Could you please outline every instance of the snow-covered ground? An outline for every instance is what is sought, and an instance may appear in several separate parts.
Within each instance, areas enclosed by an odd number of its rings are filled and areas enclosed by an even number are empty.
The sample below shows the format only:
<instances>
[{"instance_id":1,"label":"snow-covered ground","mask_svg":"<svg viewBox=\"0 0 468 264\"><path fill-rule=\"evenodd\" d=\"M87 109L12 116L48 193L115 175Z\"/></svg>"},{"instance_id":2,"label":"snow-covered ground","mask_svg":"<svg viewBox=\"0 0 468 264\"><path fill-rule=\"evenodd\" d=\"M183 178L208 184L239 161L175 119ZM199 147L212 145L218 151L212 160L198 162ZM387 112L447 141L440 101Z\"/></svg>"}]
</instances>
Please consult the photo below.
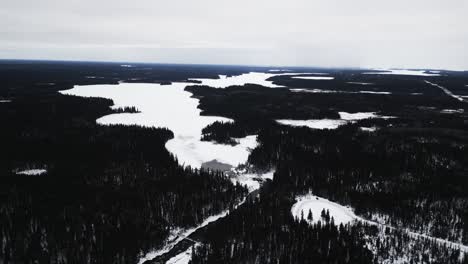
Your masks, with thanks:
<instances>
[{"instance_id":1,"label":"snow-covered ground","mask_svg":"<svg viewBox=\"0 0 468 264\"><path fill-rule=\"evenodd\" d=\"M47 173L47 170L45 169L27 169L29 170L24 170L18 171L15 173L21 175L36 176L41 175Z\"/></svg>"},{"instance_id":2,"label":"snow-covered ground","mask_svg":"<svg viewBox=\"0 0 468 264\"><path fill-rule=\"evenodd\" d=\"M219 75L219 79L207 79L193 78L189 80L198 81L202 83L198 85L204 85L209 86L215 88L226 88L230 86L241 86L247 84L254 84L272 88L284 88L284 86L274 84L272 81L266 80L275 76L290 76L310 74L312 73L281 73L283 72L275 73L251 72L243 74L234 76ZM316 77L319 78L331 78L329 77Z\"/></svg>"},{"instance_id":3,"label":"snow-covered ground","mask_svg":"<svg viewBox=\"0 0 468 264\"><path fill-rule=\"evenodd\" d=\"M260 188L261 184L262 183L266 180L272 180L273 178L274 171L273 170L262 174L250 173L241 173L231 179L234 184L237 183L242 184L240 185L246 186L250 193Z\"/></svg>"},{"instance_id":4,"label":"snow-covered ground","mask_svg":"<svg viewBox=\"0 0 468 264\"><path fill-rule=\"evenodd\" d=\"M287 125L295 127L304 127L302 126L308 127L314 129L337 129L338 127L343 125L347 123L347 121L336 119L322 119L300 120L289 120L283 119L281 120L275 120L279 123L283 125Z\"/></svg>"},{"instance_id":5,"label":"snow-covered ground","mask_svg":"<svg viewBox=\"0 0 468 264\"><path fill-rule=\"evenodd\" d=\"M357 218L352 209L330 201L324 198L319 197L312 194L296 197L296 203L292 206L291 211L292 215L297 219L301 219L302 218L312 224L319 221L324 222L324 219L322 219L321 214L322 210L329 211L330 217L334 219L334 223L337 225L343 224L344 225L353 221L357 219ZM308 219L309 211L312 215L312 219Z\"/></svg>"},{"instance_id":6,"label":"snow-covered ground","mask_svg":"<svg viewBox=\"0 0 468 264\"><path fill-rule=\"evenodd\" d=\"M231 76L229 77L225 75L220 75L218 79L199 79L195 78L190 80L200 81L202 83L199 85L204 85L216 88L225 88L231 86L241 86L247 84L254 84L261 85L266 87L275 88L280 88L284 86L273 84L273 81L267 81L267 79L274 76L285 75L295 75L291 73L269 73L255 72L251 72L235 76Z\"/></svg>"},{"instance_id":7,"label":"snow-covered ground","mask_svg":"<svg viewBox=\"0 0 468 264\"><path fill-rule=\"evenodd\" d=\"M324 198L319 197L310 193L296 197L296 202L291 209L291 214L297 219L301 219L302 217L311 224L318 222L320 219L323 223L321 216L322 209L328 210L330 214L330 217L333 217L336 225L350 223L357 221L363 222L368 224L391 229L392 230L400 230L405 232L409 237L417 239L426 239L447 247L452 248L460 249L460 251L468 253L468 246L458 243L424 234L422 234L398 227L394 227L386 224L378 219L368 220L356 215L352 208L341 205L330 201ZM307 219L309 211L310 209L312 213L312 220Z\"/></svg>"},{"instance_id":8,"label":"snow-covered ground","mask_svg":"<svg viewBox=\"0 0 468 264\"><path fill-rule=\"evenodd\" d=\"M347 124L347 123L370 118L377 118L388 119L394 117L386 116L381 116L374 112L361 112L355 113L339 112L340 119L321 119L299 120L295 120L285 119L277 120L275 121L281 124L297 127L305 126L314 129L336 129L340 126Z\"/></svg>"},{"instance_id":9,"label":"snow-covered ground","mask_svg":"<svg viewBox=\"0 0 468 264\"><path fill-rule=\"evenodd\" d=\"M312 80L333 80L334 78L335 77L321 76L294 76L291 78L295 79Z\"/></svg>"},{"instance_id":10,"label":"snow-covered ground","mask_svg":"<svg viewBox=\"0 0 468 264\"><path fill-rule=\"evenodd\" d=\"M167 264L187 264L191 261L193 248L194 247L196 248L199 244L195 244L194 246L187 249L187 250L169 259L166 263Z\"/></svg>"},{"instance_id":11,"label":"snow-covered ground","mask_svg":"<svg viewBox=\"0 0 468 264\"><path fill-rule=\"evenodd\" d=\"M294 88L289 90L292 92L296 92L313 93L337 93L356 94L379 94L386 95L393 94L390 92L386 92L368 91L364 90L358 91L349 91L337 90L333 90L313 89L308 89L298 88Z\"/></svg>"},{"instance_id":12,"label":"snow-covered ground","mask_svg":"<svg viewBox=\"0 0 468 264\"><path fill-rule=\"evenodd\" d=\"M421 76L440 76L440 72L433 71L419 70L396 69L395 69L374 69L372 70L377 70L380 72L366 72L362 74L376 75L374 74L381 75L402 75Z\"/></svg>"},{"instance_id":13,"label":"snow-covered ground","mask_svg":"<svg viewBox=\"0 0 468 264\"><path fill-rule=\"evenodd\" d=\"M461 96L453 94L450 90L446 88L435 83L433 83L429 81L425 80L426 83L431 85L440 89L449 96L461 102L465 102L464 98Z\"/></svg>"},{"instance_id":14,"label":"snow-covered ground","mask_svg":"<svg viewBox=\"0 0 468 264\"><path fill-rule=\"evenodd\" d=\"M361 130L365 132L375 132L377 129L378 128L374 126L372 127L360 127L360 131Z\"/></svg>"},{"instance_id":15,"label":"snow-covered ground","mask_svg":"<svg viewBox=\"0 0 468 264\"><path fill-rule=\"evenodd\" d=\"M12 101L7 99L2 99L1 101L0 99L0 103L9 103Z\"/></svg>"}]
</instances>

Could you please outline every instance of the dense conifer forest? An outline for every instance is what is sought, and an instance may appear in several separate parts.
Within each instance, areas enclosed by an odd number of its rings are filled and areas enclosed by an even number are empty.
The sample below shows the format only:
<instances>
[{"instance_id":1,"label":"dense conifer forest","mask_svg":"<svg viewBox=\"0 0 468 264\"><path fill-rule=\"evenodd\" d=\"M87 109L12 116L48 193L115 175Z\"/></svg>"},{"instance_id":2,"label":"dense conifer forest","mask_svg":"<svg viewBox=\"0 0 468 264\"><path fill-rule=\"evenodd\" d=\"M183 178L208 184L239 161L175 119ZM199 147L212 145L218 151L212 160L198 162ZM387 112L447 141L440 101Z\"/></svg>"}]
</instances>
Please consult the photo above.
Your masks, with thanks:
<instances>
[{"instance_id":1,"label":"dense conifer forest","mask_svg":"<svg viewBox=\"0 0 468 264\"><path fill-rule=\"evenodd\" d=\"M219 89L201 85L190 78L217 78L218 74L235 75L251 71L268 71L259 67L145 64L126 67L112 63L3 61L0 65L0 100L10 101L0 104L2 150L0 156L0 263L136 263L143 254L163 246L172 229L194 227L208 217L237 205L245 198L245 202L226 216L193 234L165 255L147 263L161 263L188 248L193 247L191 263L467 263L468 256L457 248L438 242L434 238L468 245L468 104L449 96L442 90L425 82L435 82L463 96L468 79L467 73L446 72L440 77L365 75L359 70L293 69L298 72L310 71L329 74L336 79L328 81L315 81L276 76L270 80L289 88L270 88L250 84ZM246 168L254 173L275 170L273 180L267 180L260 190L249 194L246 188L232 183L229 173L180 166L174 156L166 150L165 143L174 136L170 129L96 124L96 118L113 113L139 113L136 107L111 109L112 100L66 96L57 92L78 85L129 82L169 83L175 81L193 82L186 90L199 100L202 114L233 118L233 123L214 122L203 129L203 140L236 145L236 138L257 134L258 146L251 151ZM311 225L304 219L294 218L290 211L296 197L309 192L354 209L355 213L365 219L379 221L383 225L372 225L362 221L338 226L325 211L320 223ZM340 119L340 112L373 112L386 117L349 122L336 129L322 130L282 125L276 119ZM41 175L26 175L19 172L30 169L45 170ZM427 238L414 236L406 230L433 237ZM360 83L372 83L364 88ZM377 93L358 93L363 90Z\"/></svg>"}]
</instances>

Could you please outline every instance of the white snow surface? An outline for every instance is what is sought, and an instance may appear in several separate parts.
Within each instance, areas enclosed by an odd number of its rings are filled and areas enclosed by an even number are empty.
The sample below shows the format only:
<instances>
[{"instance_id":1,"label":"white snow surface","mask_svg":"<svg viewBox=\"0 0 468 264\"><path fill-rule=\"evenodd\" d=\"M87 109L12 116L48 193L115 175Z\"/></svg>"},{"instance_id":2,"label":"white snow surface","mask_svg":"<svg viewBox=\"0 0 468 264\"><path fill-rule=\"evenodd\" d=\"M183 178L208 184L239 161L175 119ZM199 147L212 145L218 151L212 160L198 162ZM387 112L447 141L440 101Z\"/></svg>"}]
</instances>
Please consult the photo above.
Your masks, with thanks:
<instances>
[{"instance_id":1,"label":"white snow surface","mask_svg":"<svg viewBox=\"0 0 468 264\"><path fill-rule=\"evenodd\" d=\"M302 126L308 127L314 129L335 129L342 125L346 124L347 122L343 120L333 119L322 119L300 120L291 120L283 119L281 120L276 120L278 123L295 127L304 127Z\"/></svg>"},{"instance_id":2,"label":"white snow surface","mask_svg":"<svg viewBox=\"0 0 468 264\"><path fill-rule=\"evenodd\" d=\"M36 176L41 175L47 173L47 170L45 169L29 169L27 170L17 171L16 174L32 176Z\"/></svg>"},{"instance_id":3,"label":"white snow surface","mask_svg":"<svg viewBox=\"0 0 468 264\"><path fill-rule=\"evenodd\" d=\"M464 113L464 109L444 109L440 111L442 112L441 113L447 114L460 113Z\"/></svg>"},{"instance_id":4,"label":"white snow surface","mask_svg":"<svg viewBox=\"0 0 468 264\"><path fill-rule=\"evenodd\" d=\"M313 89L308 89L298 88L294 88L289 90L292 92L296 92L313 93L338 93L357 94L379 94L386 95L393 94L390 92L386 92L368 91L364 90L358 91L349 91L337 90L333 90Z\"/></svg>"},{"instance_id":5,"label":"white snow surface","mask_svg":"<svg viewBox=\"0 0 468 264\"><path fill-rule=\"evenodd\" d=\"M394 117L389 116L381 116L374 112L361 112L355 113L339 112L340 119L321 119L299 120L281 119L275 121L281 124L286 125L297 127L301 127L303 126L308 127L314 129L336 129L340 126L347 124L349 122L354 122L360 120L371 118L381 118L386 119Z\"/></svg>"},{"instance_id":6,"label":"white snow surface","mask_svg":"<svg viewBox=\"0 0 468 264\"><path fill-rule=\"evenodd\" d=\"M247 84L254 84L272 88L284 88L284 86L273 84L273 82L266 79L276 76L293 76L297 75L312 74L310 73L272 73L254 72L250 72L239 75L229 77L225 75L219 75L219 79L192 78L188 80L198 81L202 82L199 85L204 85L209 86L215 88L226 88L230 86L241 86Z\"/></svg>"},{"instance_id":7,"label":"white snow surface","mask_svg":"<svg viewBox=\"0 0 468 264\"><path fill-rule=\"evenodd\" d=\"M335 225L343 224L344 225L353 221L357 219L357 218L352 209L330 201L324 198L319 197L312 194L307 194L307 195L296 197L296 203L292 206L291 211L292 215L297 219L301 219L302 215L310 224L319 222L317 221L325 222L321 217L322 210L329 211L330 217L333 217ZM309 209L312 213L313 220L311 221L307 219L309 213Z\"/></svg>"},{"instance_id":8,"label":"white snow surface","mask_svg":"<svg viewBox=\"0 0 468 264\"><path fill-rule=\"evenodd\" d=\"M249 192L252 192L260 188L261 184L262 183L266 180L272 180L273 178L274 170L261 174L251 173L242 173L231 179L231 180L234 184L237 183L242 184L240 185L246 186Z\"/></svg>"},{"instance_id":9,"label":"white snow surface","mask_svg":"<svg viewBox=\"0 0 468 264\"><path fill-rule=\"evenodd\" d=\"M296 79L313 80L333 80L334 78L335 77L323 76L294 76L291 78Z\"/></svg>"},{"instance_id":10,"label":"white snow surface","mask_svg":"<svg viewBox=\"0 0 468 264\"><path fill-rule=\"evenodd\" d=\"M365 132L375 132L377 129L378 128L374 126L372 127L360 127L361 130Z\"/></svg>"},{"instance_id":11,"label":"white snow surface","mask_svg":"<svg viewBox=\"0 0 468 264\"><path fill-rule=\"evenodd\" d=\"M261 85L266 87L275 88L279 88L284 87L275 84L271 81L267 81L267 79L274 76L287 75L296 75L293 73L274 73L251 72L235 76L231 76L229 77L225 75L219 75L219 79L189 79L192 80L199 81L202 83L198 85L204 85L216 88L225 88L231 86L241 86L247 84L254 84Z\"/></svg>"},{"instance_id":12,"label":"white snow surface","mask_svg":"<svg viewBox=\"0 0 468 264\"><path fill-rule=\"evenodd\" d=\"M126 125L137 125L149 127L165 127L174 132L174 138L166 142L166 148L172 153L176 155L180 164L200 168L202 163L214 160L234 166L245 163L248 157L250 149L255 148L257 144L255 134L238 140L239 144L235 146L214 143L200 140L202 135L202 129L215 121L232 122L232 120L223 117L207 116L201 116L198 108L199 100L191 97L191 93L184 91L187 83L174 83L168 85L137 83L121 83L117 85L95 85L77 86L69 90L61 91L62 94L90 97L100 97L112 99L114 103L113 108L129 106L135 106L141 113L117 113L98 118L97 123L105 125L121 124Z\"/></svg>"},{"instance_id":13,"label":"white snow surface","mask_svg":"<svg viewBox=\"0 0 468 264\"><path fill-rule=\"evenodd\" d=\"M380 71L378 72L366 72L362 74L377 75L401 75L420 76L440 76L440 72L429 71L423 70L417 70L397 69L374 69Z\"/></svg>"},{"instance_id":14,"label":"white snow surface","mask_svg":"<svg viewBox=\"0 0 468 264\"><path fill-rule=\"evenodd\" d=\"M311 193L296 197L296 202L291 209L291 214L297 219L301 219L302 214L304 216L305 220L312 224L321 220L321 213L322 209L329 210L330 216L334 218L336 225L349 223L353 223L355 221L360 221L374 226L389 228L393 230L401 230L413 238L430 240L442 245L452 248L458 248L460 251L468 253L468 246L463 244L439 238L424 234L422 234L398 227L391 226L377 220L368 220L356 215L352 209L352 208L335 203L323 198L316 196ZM309 221L307 218L309 210L311 210L313 215L313 220Z\"/></svg>"},{"instance_id":15,"label":"white snow surface","mask_svg":"<svg viewBox=\"0 0 468 264\"><path fill-rule=\"evenodd\" d=\"M1 101L0 99L0 103L9 103L12 101L8 99L2 99Z\"/></svg>"},{"instance_id":16,"label":"white snow surface","mask_svg":"<svg viewBox=\"0 0 468 264\"><path fill-rule=\"evenodd\" d=\"M166 260L166 264L187 264L191 261L192 255L193 247L196 247L200 244L196 244L192 247L189 247L186 251L182 252L179 254L171 258L167 261Z\"/></svg>"}]
</instances>

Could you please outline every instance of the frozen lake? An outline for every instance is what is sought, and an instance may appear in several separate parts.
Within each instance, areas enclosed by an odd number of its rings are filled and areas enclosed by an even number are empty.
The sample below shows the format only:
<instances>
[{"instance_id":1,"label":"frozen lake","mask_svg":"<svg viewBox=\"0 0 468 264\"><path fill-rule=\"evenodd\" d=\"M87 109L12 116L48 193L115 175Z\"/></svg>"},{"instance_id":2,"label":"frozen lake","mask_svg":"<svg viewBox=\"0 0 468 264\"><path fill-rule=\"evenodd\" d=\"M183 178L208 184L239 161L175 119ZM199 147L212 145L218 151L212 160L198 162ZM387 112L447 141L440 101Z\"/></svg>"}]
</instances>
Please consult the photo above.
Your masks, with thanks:
<instances>
[{"instance_id":1,"label":"frozen lake","mask_svg":"<svg viewBox=\"0 0 468 264\"><path fill-rule=\"evenodd\" d=\"M257 146L256 136L252 135L244 138L236 139L239 144L235 146L214 143L200 140L202 135L202 129L215 121L232 122L232 120L222 117L200 115L201 111L198 107L199 100L191 97L191 93L184 91L185 87L194 83L175 82L169 85L142 83L121 83L117 85L93 85L75 86L70 90L61 91L62 94L86 97L99 97L111 99L114 103L113 108L136 107L141 113L117 113L98 118L97 123L105 125L113 125L117 124L128 125L136 125L148 127L165 127L174 132L174 139L167 141L166 148L177 157L181 165L190 166L200 168L205 162L215 161L235 167L246 162L251 149ZM190 79L199 81L203 85L219 88L224 88L235 85L256 84L272 88L281 87L266 79L275 76L305 74L303 73L271 73L252 72L234 76L219 75L220 79ZM127 67L132 65L121 65Z\"/></svg>"},{"instance_id":2,"label":"frozen lake","mask_svg":"<svg viewBox=\"0 0 468 264\"><path fill-rule=\"evenodd\" d=\"M166 144L166 148L172 153L176 155L181 165L189 166L200 168L202 163L214 160L234 166L247 162L249 150L256 147L257 143L255 134L238 140L239 144L234 146L219 144L200 140L202 135L202 129L215 121L229 122L233 121L224 117L206 116L201 116L198 108L199 100L191 97L191 93L184 91L188 83L174 83L170 85L131 83L121 83L117 85L95 85L77 86L69 90L61 91L62 94L73 95L85 97L99 97L112 99L114 103L113 108L129 106L135 106L141 113L117 113L98 118L97 123L105 125L121 124L126 125L136 125L150 127L165 127L174 132L174 139L169 140Z\"/></svg>"}]
</instances>

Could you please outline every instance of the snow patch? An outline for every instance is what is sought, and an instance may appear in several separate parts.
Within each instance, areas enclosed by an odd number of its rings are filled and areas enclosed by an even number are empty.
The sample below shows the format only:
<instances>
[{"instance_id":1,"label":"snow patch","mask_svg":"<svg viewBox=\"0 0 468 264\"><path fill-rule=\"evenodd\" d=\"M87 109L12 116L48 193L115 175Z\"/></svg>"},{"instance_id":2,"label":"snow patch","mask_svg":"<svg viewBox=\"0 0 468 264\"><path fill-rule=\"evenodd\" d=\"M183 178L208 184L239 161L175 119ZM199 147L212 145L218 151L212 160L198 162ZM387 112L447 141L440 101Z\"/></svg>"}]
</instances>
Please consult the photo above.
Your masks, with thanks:
<instances>
[{"instance_id":1,"label":"snow patch","mask_svg":"<svg viewBox=\"0 0 468 264\"><path fill-rule=\"evenodd\" d=\"M361 82L346 82L349 84L364 85L364 86L371 85L375 85L375 83L371 83Z\"/></svg>"},{"instance_id":2,"label":"snow patch","mask_svg":"<svg viewBox=\"0 0 468 264\"><path fill-rule=\"evenodd\" d=\"M295 127L301 127L305 126L314 129L335 129L350 122L353 122L365 119L374 118L380 118L384 119L395 118L390 116L381 116L376 114L376 112L361 112L355 113L339 112L340 119L321 119L299 120L294 120L286 119L276 120L278 123Z\"/></svg>"},{"instance_id":3,"label":"snow patch","mask_svg":"<svg viewBox=\"0 0 468 264\"><path fill-rule=\"evenodd\" d=\"M359 91L351 91L335 90L331 90L313 89L309 89L297 88L293 88L295 89L290 89L291 92L296 92L315 93L336 93L355 94L379 94L386 95L393 94L390 92L386 92L366 91L365 90Z\"/></svg>"},{"instance_id":4,"label":"snow patch","mask_svg":"<svg viewBox=\"0 0 468 264\"><path fill-rule=\"evenodd\" d=\"M374 69L380 71L378 72L365 72L362 74L373 75L400 75L419 76L440 76L440 73L433 72L424 70L417 70L397 69Z\"/></svg>"},{"instance_id":5,"label":"snow patch","mask_svg":"<svg viewBox=\"0 0 468 264\"><path fill-rule=\"evenodd\" d=\"M133 65L127 64L123 64L119 66L122 66L120 67L128 68L135 67Z\"/></svg>"},{"instance_id":6,"label":"snow patch","mask_svg":"<svg viewBox=\"0 0 468 264\"><path fill-rule=\"evenodd\" d=\"M462 113L464 113L464 109L444 109L440 111L442 112L440 113L447 114Z\"/></svg>"},{"instance_id":7,"label":"snow patch","mask_svg":"<svg viewBox=\"0 0 468 264\"><path fill-rule=\"evenodd\" d=\"M337 225L343 224L344 225L352 222L357 219L357 218L352 209L330 201L326 199L310 194L307 195L296 197L296 203L292 206L291 211L292 215L297 219L303 219L307 221L311 224L319 223L318 221L324 222L324 220L321 216L322 211L324 210L329 212L330 218L334 218L334 223ZM312 219L309 219L309 211L312 215Z\"/></svg>"},{"instance_id":8,"label":"snow patch","mask_svg":"<svg viewBox=\"0 0 468 264\"><path fill-rule=\"evenodd\" d=\"M334 78L335 77L315 76L294 76L291 78L295 79L312 80L333 80Z\"/></svg>"},{"instance_id":9,"label":"snow patch","mask_svg":"<svg viewBox=\"0 0 468 264\"><path fill-rule=\"evenodd\" d=\"M252 192L260 188L261 184L262 183L267 180L273 180L274 170L273 170L266 173L261 174L253 173L241 173L232 178L231 180L234 184L238 183L246 187L247 187L248 191Z\"/></svg>"},{"instance_id":10,"label":"snow patch","mask_svg":"<svg viewBox=\"0 0 468 264\"><path fill-rule=\"evenodd\" d=\"M375 132L377 129L377 127L360 127L360 130L366 132Z\"/></svg>"},{"instance_id":11,"label":"snow patch","mask_svg":"<svg viewBox=\"0 0 468 264\"><path fill-rule=\"evenodd\" d=\"M192 247L190 247L185 251L169 259L166 263L167 264L187 264L191 261L193 248L199 246L198 242L197 244L196 244Z\"/></svg>"},{"instance_id":12,"label":"snow patch","mask_svg":"<svg viewBox=\"0 0 468 264\"><path fill-rule=\"evenodd\" d=\"M12 101L7 99L2 99L1 101L0 99L0 103L9 103Z\"/></svg>"},{"instance_id":13,"label":"snow patch","mask_svg":"<svg viewBox=\"0 0 468 264\"><path fill-rule=\"evenodd\" d=\"M257 72L252 72L234 76L229 77L225 75L219 75L219 79L198 79L194 78L188 80L200 81L202 85L209 86L215 88L225 88L231 86L242 86L246 84L254 84L272 88L280 88L285 86L276 85L271 81L267 81L267 79L274 76L285 75L291 75L283 73L277 74L265 73Z\"/></svg>"},{"instance_id":14,"label":"snow patch","mask_svg":"<svg viewBox=\"0 0 468 264\"><path fill-rule=\"evenodd\" d=\"M314 129L336 129L340 126L346 124L347 122L343 120L331 119L322 119L300 120L288 120L284 119L282 120L276 120L278 123L295 127L308 127Z\"/></svg>"},{"instance_id":15,"label":"snow patch","mask_svg":"<svg viewBox=\"0 0 468 264\"><path fill-rule=\"evenodd\" d=\"M47 173L47 170L45 169L31 169L27 170L17 171L16 174L23 175L32 176L36 176L41 175Z\"/></svg>"}]
</instances>

